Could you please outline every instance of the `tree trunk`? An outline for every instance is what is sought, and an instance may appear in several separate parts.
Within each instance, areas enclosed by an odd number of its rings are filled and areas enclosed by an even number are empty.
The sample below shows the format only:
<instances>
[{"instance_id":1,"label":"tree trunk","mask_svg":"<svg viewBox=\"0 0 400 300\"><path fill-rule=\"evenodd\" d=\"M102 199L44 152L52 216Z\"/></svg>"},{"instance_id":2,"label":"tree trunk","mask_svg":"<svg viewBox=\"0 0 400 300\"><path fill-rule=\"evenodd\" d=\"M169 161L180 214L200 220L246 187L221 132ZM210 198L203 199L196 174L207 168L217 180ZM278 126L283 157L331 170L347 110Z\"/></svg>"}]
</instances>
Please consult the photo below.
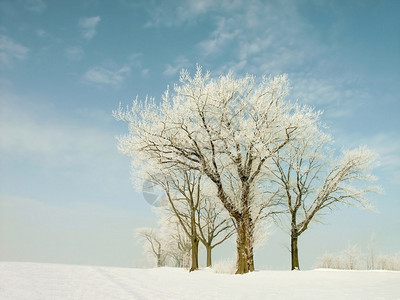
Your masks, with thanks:
<instances>
[{"instance_id":1,"label":"tree trunk","mask_svg":"<svg viewBox=\"0 0 400 300\"><path fill-rule=\"evenodd\" d=\"M297 269L297 270L301 269L299 267L298 246L298 237L297 233L292 233L291 236L291 269L293 270Z\"/></svg>"},{"instance_id":2,"label":"tree trunk","mask_svg":"<svg viewBox=\"0 0 400 300\"><path fill-rule=\"evenodd\" d=\"M157 255L157 267L161 267L162 266L161 262L161 258L160 255Z\"/></svg>"},{"instance_id":3,"label":"tree trunk","mask_svg":"<svg viewBox=\"0 0 400 300\"><path fill-rule=\"evenodd\" d=\"M198 259L198 248L199 240L196 229L196 221L195 210L193 206L193 202L192 201L191 210L191 236L190 236L192 248L191 250L192 254L192 265L190 269L190 272L198 269L199 268Z\"/></svg>"},{"instance_id":4,"label":"tree trunk","mask_svg":"<svg viewBox=\"0 0 400 300\"><path fill-rule=\"evenodd\" d=\"M195 237L191 239L192 248L191 253L192 251L192 265L190 269L190 272L198 269L199 268L198 259L198 249L199 239L196 237Z\"/></svg>"},{"instance_id":5,"label":"tree trunk","mask_svg":"<svg viewBox=\"0 0 400 300\"><path fill-rule=\"evenodd\" d=\"M245 217L237 221L237 269L236 274L243 274L254 271L253 245L253 225L249 217Z\"/></svg>"},{"instance_id":6,"label":"tree trunk","mask_svg":"<svg viewBox=\"0 0 400 300\"><path fill-rule=\"evenodd\" d=\"M212 265L212 247L209 245L206 246L207 254L207 262L206 266L209 267L213 266Z\"/></svg>"},{"instance_id":7,"label":"tree trunk","mask_svg":"<svg viewBox=\"0 0 400 300\"><path fill-rule=\"evenodd\" d=\"M158 248L158 252L156 256L157 256L157 267L161 267L162 266L161 255L161 245L159 242Z\"/></svg>"}]
</instances>

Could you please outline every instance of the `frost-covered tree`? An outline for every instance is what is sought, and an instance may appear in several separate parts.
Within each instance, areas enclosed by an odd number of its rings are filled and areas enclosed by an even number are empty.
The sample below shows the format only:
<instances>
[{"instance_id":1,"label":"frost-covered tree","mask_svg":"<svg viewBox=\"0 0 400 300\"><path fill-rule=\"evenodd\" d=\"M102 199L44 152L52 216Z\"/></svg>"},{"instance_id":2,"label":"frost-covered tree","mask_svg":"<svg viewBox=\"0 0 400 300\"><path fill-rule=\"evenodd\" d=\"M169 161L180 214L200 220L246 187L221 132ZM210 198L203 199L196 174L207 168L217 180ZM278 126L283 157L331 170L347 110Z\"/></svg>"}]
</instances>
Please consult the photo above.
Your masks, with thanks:
<instances>
[{"instance_id":1,"label":"frost-covered tree","mask_svg":"<svg viewBox=\"0 0 400 300\"><path fill-rule=\"evenodd\" d=\"M400 271L400 252L397 253L392 255L379 255L377 258L377 269L383 270L387 270Z\"/></svg>"},{"instance_id":2,"label":"frost-covered tree","mask_svg":"<svg viewBox=\"0 0 400 300\"><path fill-rule=\"evenodd\" d=\"M163 202L162 210L165 214L169 214L168 221L165 217L161 218L161 223L164 228L164 223L172 220L180 226L175 226L179 231L185 233L191 242L190 252L191 252L192 271L197 269L199 264L198 261L199 241L205 246L207 254L207 266L211 266L211 260L212 250L233 235L234 230L231 218L219 201L215 202L216 192L212 185L196 170L185 170L177 169L176 166L166 171L159 170L153 175L148 175L147 179L161 188L165 193L165 199Z\"/></svg>"},{"instance_id":3,"label":"frost-covered tree","mask_svg":"<svg viewBox=\"0 0 400 300\"><path fill-rule=\"evenodd\" d=\"M372 270L375 269L376 263L376 256L375 249L377 241L376 240L376 236L374 235L372 235L369 242L367 250L366 259L366 265L368 270Z\"/></svg>"},{"instance_id":4,"label":"frost-covered tree","mask_svg":"<svg viewBox=\"0 0 400 300\"><path fill-rule=\"evenodd\" d=\"M164 210L169 211L171 216L180 226L179 226L191 241L191 266L190 271L198 270L199 265L198 261L199 243L199 238L197 230L197 214L202 197L201 192L201 175L198 171L194 170L178 168L176 166L165 169L160 168L155 171L152 165L148 170L148 164L145 164L141 171L147 170L147 180L151 182L163 190L165 194L164 204Z\"/></svg>"},{"instance_id":5,"label":"frost-covered tree","mask_svg":"<svg viewBox=\"0 0 400 300\"><path fill-rule=\"evenodd\" d=\"M200 240L206 249L206 266L211 268L212 262L212 250L219 245L228 239L236 232L231 219L222 205L218 202L209 198L205 198L199 205L197 213L197 223Z\"/></svg>"},{"instance_id":6,"label":"frost-covered tree","mask_svg":"<svg viewBox=\"0 0 400 300\"><path fill-rule=\"evenodd\" d=\"M172 242L168 248L168 252L170 256L174 261L174 266L182 268L189 268L191 261L191 257L192 245L191 241L178 222L175 222L175 229L170 231L169 236L171 238Z\"/></svg>"},{"instance_id":7,"label":"frost-covered tree","mask_svg":"<svg viewBox=\"0 0 400 300\"><path fill-rule=\"evenodd\" d=\"M319 268L323 268L338 269L338 262L337 258L334 254L328 253L326 253L321 256L317 258L317 263L316 261L315 267Z\"/></svg>"},{"instance_id":8,"label":"frost-covered tree","mask_svg":"<svg viewBox=\"0 0 400 300\"><path fill-rule=\"evenodd\" d=\"M136 231L136 235L142 243L144 252L155 258L157 263L157 267L165 266L168 255L167 249L170 248L166 245L169 243L165 237L158 230L151 228L138 228Z\"/></svg>"},{"instance_id":9,"label":"frost-covered tree","mask_svg":"<svg viewBox=\"0 0 400 300\"><path fill-rule=\"evenodd\" d=\"M194 170L183 170L175 167L164 170L161 166L157 168L149 164L141 164L140 169L136 168L136 171L140 171L141 177L146 179L146 187L150 184L163 192L165 196L158 199L157 202L160 207L156 212L160 218L160 226L163 231L168 231L171 237L177 238L178 243L171 244L172 249L167 250L175 254L171 256L176 258L181 256L181 252L186 254L188 249L192 256L190 260L192 263L191 271L198 269L198 259L199 241L206 247L207 255L207 266L211 266L211 256L212 250L233 235L234 231L232 221L229 215L220 203L215 201L216 195L216 191L212 184L204 179L198 171ZM182 234L186 234L192 246L188 247L183 241L188 239L183 239ZM139 180L139 186L142 182Z\"/></svg>"},{"instance_id":10,"label":"frost-covered tree","mask_svg":"<svg viewBox=\"0 0 400 300\"><path fill-rule=\"evenodd\" d=\"M125 109L121 107L113 113L116 118L127 122L129 126L129 133L119 139L119 149L133 158L134 164L139 161L154 162L166 169L177 166L189 170L195 170L203 174L214 184L218 199L234 220L237 238L237 273L246 273L254 270L254 259L253 250L255 222L261 221L269 200L256 192L257 185L266 178L264 170L272 155L289 143L299 129L315 122L317 116L311 109L288 103L285 99L288 93L288 85L286 75L270 78L265 77L258 81L254 76L247 75L242 78L234 78L232 72L213 80L208 72L204 74L199 66L195 74L192 78L186 70L181 71L180 83L175 85L172 93L168 90L164 93L162 103L157 103L153 98L142 102L135 100L130 108Z\"/></svg>"},{"instance_id":11,"label":"frost-covered tree","mask_svg":"<svg viewBox=\"0 0 400 300\"><path fill-rule=\"evenodd\" d=\"M357 245L353 245L349 244L347 248L338 254L325 253L325 254L317 259L316 267L336 269L341 269L352 270L362 268L360 262L364 256Z\"/></svg>"},{"instance_id":12,"label":"frost-covered tree","mask_svg":"<svg viewBox=\"0 0 400 300\"><path fill-rule=\"evenodd\" d=\"M166 245L166 251L170 260L172 260L172 265L178 267L189 268L191 261L191 254L192 246L191 240L187 234L182 227L179 221L175 215L170 209L165 206L161 206L155 209L155 211L159 217L160 232L162 232L165 239L169 241Z\"/></svg>"},{"instance_id":13,"label":"frost-covered tree","mask_svg":"<svg viewBox=\"0 0 400 300\"><path fill-rule=\"evenodd\" d=\"M349 151L343 151L340 157L334 159L330 146L331 137L318 130L320 129L314 125L307 128L282 150L276 152L273 158L276 167L272 171L272 181L277 184L279 192L274 196L283 199L287 209L290 226L291 252L291 269L299 269L298 242L300 235L308 229L310 223L318 218L322 213L344 204L368 209L372 207L371 202L366 198L366 194L379 191L378 187L368 184L376 179L370 172L376 155L366 147L362 147Z\"/></svg>"},{"instance_id":14,"label":"frost-covered tree","mask_svg":"<svg viewBox=\"0 0 400 300\"><path fill-rule=\"evenodd\" d=\"M343 251L341 259L343 266L344 269L348 269L352 270L357 269L360 259L362 255L357 245L350 245Z\"/></svg>"}]
</instances>

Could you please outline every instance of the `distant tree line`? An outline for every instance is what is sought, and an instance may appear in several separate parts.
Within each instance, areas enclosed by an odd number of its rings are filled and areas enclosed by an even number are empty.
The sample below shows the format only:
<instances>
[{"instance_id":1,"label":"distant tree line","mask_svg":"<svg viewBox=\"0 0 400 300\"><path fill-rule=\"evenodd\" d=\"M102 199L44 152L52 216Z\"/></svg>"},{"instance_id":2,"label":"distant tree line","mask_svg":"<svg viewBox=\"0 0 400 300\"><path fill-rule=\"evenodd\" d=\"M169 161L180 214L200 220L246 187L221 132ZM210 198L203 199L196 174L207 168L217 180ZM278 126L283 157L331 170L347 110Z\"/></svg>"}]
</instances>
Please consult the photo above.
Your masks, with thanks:
<instances>
[{"instance_id":1,"label":"distant tree line","mask_svg":"<svg viewBox=\"0 0 400 300\"><path fill-rule=\"evenodd\" d=\"M369 246L367 252L363 253L357 245L349 245L346 249L341 252L336 254L332 253L326 253L318 258L315 267L318 268L341 269L346 270L357 270L361 269L372 270L385 270L400 271L400 252L391 255L383 254L377 255L373 247Z\"/></svg>"}]
</instances>

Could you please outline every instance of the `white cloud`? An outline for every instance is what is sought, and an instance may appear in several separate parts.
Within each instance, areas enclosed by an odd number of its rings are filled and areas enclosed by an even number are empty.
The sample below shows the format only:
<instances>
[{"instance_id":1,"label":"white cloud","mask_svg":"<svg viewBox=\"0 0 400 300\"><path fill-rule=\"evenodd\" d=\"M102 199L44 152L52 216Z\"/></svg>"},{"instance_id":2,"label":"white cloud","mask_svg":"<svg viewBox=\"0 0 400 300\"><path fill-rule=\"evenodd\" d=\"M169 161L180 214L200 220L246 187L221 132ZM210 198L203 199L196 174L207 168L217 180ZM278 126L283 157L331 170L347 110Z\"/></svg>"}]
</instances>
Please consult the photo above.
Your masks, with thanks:
<instances>
[{"instance_id":1,"label":"white cloud","mask_svg":"<svg viewBox=\"0 0 400 300\"><path fill-rule=\"evenodd\" d=\"M305 103L313 105L320 105L334 103L339 101L342 97L342 92L340 88L332 83L327 82L321 78L316 78L311 74L301 73L295 75L297 76L292 76L291 80L293 83L293 90L292 95L302 103Z\"/></svg>"},{"instance_id":2,"label":"white cloud","mask_svg":"<svg viewBox=\"0 0 400 300\"><path fill-rule=\"evenodd\" d=\"M195 1L187 1L186 5L188 8L189 12L190 12L193 14L199 14L207 12L215 3L215 1L213 0L199 0Z\"/></svg>"},{"instance_id":3,"label":"white cloud","mask_svg":"<svg viewBox=\"0 0 400 300\"><path fill-rule=\"evenodd\" d=\"M41 29L37 29L36 31L35 29L35 32L37 36L42 38L46 36L47 34L45 30Z\"/></svg>"},{"instance_id":4,"label":"white cloud","mask_svg":"<svg viewBox=\"0 0 400 300\"><path fill-rule=\"evenodd\" d=\"M186 0L181 2L177 5L172 5L166 1L160 5L160 3L154 3L151 5L149 1L147 9L152 19L146 23L144 27L151 27L168 26L166 27L178 26L182 24L187 22L191 22L195 21L197 17L204 14L211 9L216 6L216 1L208 0Z\"/></svg>"},{"instance_id":5,"label":"white cloud","mask_svg":"<svg viewBox=\"0 0 400 300\"><path fill-rule=\"evenodd\" d=\"M126 65L118 69L114 70L107 68L99 66L100 67L95 67L87 71L83 76L83 82L101 86L106 85L110 85L117 88L122 84L126 77L130 72L131 68Z\"/></svg>"},{"instance_id":6,"label":"white cloud","mask_svg":"<svg viewBox=\"0 0 400 300\"><path fill-rule=\"evenodd\" d=\"M101 19L100 16L94 16L96 17L82 18L80 19L78 25L81 31L82 37L88 40L92 39L96 33L96 28L99 23Z\"/></svg>"},{"instance_id":7,"label":"white cloud","mask_svg":"<svg viewBox=\"0 0 400 300\"><path fill-rule=\"evenodd\" d=\"M0 67L11 67L12 65L15 60L24 60L26 57L29 51L30 50L26 47L13 41L12 39L4 35L0 35Z\"/></svg>"},{"instance_id":8,"label":"white cloud","mask_svg":"<svg viewBox=\"0 0 400 300\"><path fill-rule=\"evenodd\" d=\"M228 42L236 38L239 34L239 30L234 28L235 27L231 24L235 21L232 19L220 18L217 23L217 27L212 33L210 38L202 41L197 45L202 54L206 56L212 54L222 51Z\"/></svg>"},{"instance_id":9,"label":"white cloud","mask_svg":"<svg viewBox=\"0 0 400 300\"><path fill-rule=\"evenodd\" d=\"M83 51L82 47L78 46L70 46L72 47L68 47L65 51L65 55L69 60L73 61L77 61L82 59L84 55L84 51Z\"/></svg>"},{"instance_id":10,"label":"white cloud","mask_svg":"<svg viewBox=\"0 0 400 300\"><path fill-rule=\"evenodd\" d=\"M141 61L142 53L133 53L128 57L128 61L126 65L133 67L140 67L141 65Z\"/></svg>"},{"instance_id":11,"label":"white cloud","mask_svg":"<svg viewBox=\"0 0 400 300\"><path fill-rule=\"evenodd\" d=\"M341 77L331 77L327 78L317 73L319 72L296 72L289 75L292 88L290 96L292 99L297 100L301 103L310 105L324 111L324 118L329 118L336 119L353 115L367 100L369 96L367 92L354 81L356 79L344 75Z\"/></svg>"},{"instance_id":12,"label":"white cloud","mask_svg":"<svg viewBox=\"0 0 400 300\"><path fill-rule=\"evenodd\" d=\"M167 64L163 73L164 75L169 76L173 76L177 74L181 69L189 67L191 64L189 60L183 56L179 56L174 60L173 64Z\"/></svg>"},{"instance_id":13,"label":"white cloud","mask_svg":"<svg viewBox=\"0 0 400 300\"><path fill-rule=\"evenodd\" d=\"M25 0L25 8L28 10L38 13L40 13L44 11L46 7L46 3L42 0Z\"/></svg>"},{"instance_id":14,"label":"white cloud","mask_svg":"<svg viewBox=\"0 0 400 300\"><path fill-rule=\"evenodd\" d=\"M377 168L387 181L397 186L400 181L400 135L396 132L391 131L376 133L378 134L372 134L367 137L360 136L359 133L351 131L336 130L334 137L335 137L336 143L339 147L341 146L347 149L355 148L361 145L365 145L378 154L377 164ZM385 181L381 182L386 186Z\"/></svg>"},{"instance_id":15,"label":"white cloud","mask_svg":"<svg viewBox=\"0 0 400 300\"><path fill-rule=\"evenodd\" d=\"M218 13L213 14L215 22L213 31L197 44L198 53L203 56L206 61L215 68L212 72L219 74L232 70L237 73L251 73L259 76L263 75L288 73L293 87L290 97L309 104L318 106L319 109L323 109L329 117L336 118L353 113L355 108L366 98L365 92L359 89L352 75L342 73L338 76L332 76L331 71L336 69L333 52L316 38L315 30L300 13L296 4L290 1L258 1L236 1L233 6L226 3L219 6Z\"/></svg>"},{"instance_id":16,"label":"white cloud","mask_svg":"<svg viewBox=\"0 0 400 300\"><path fill-rule=\"evenodd\" d=\"M150 15L150 20L145 25L145 27L155 27L166 26L168 27L179 26L183 24L192 23L196 22L198 18L206 15L211 12L229 12L237 8L241 5L243 5L242 0L222 0L218 1L212 0L184 0L175 5L171 5L168 1L162 2L147 1L145 7ZM243 4L247 5L247 1Z\"/></svg>"},{"instance_id":17,"label":"white cloud","mask_svg":"<svg viewBox=\"0 0 400 300\"><path fill-rule=\"evenodd\" d=\"M117 88L121 86L125 79L131 72L132 69L137 68L141 68L141 53L133 53L127 57L125 64L119 65L111 61L104 62L101 66L97 66L90 69L84 74L82 79L84 83L94 84L100 86L108 85ZM144 71L145 76L147 71Z\"/></svg>"},{"instance_id":18,"label":"white cloud","mask_svg":"<svg viewBox=\"0 0 400 300\"><path fill-rule=\"evenodd\" d=\"M307 58L317 51L318 47L312 43L309 37L309 31L305 30L303 22L294 8L293 4L288 4L285 2L269 2L253 1L247 5L243 3L241 8L235 12L235 14L229 17L235 21L230 22L223 30L226 32L235 32L235 45L231 48L237 48L237 51L233 53L233 59L242 61L246 60L250 66L255 66L252 72L260 74L271 73L288 73L290 69L296 68L302 66Z\"/></svg>"},{"instance_id":19,"label":"white cloud","mask_svg":"<svg viewBox=\"0 0 400 300\"><path fill-rule=\"evenodd\" d=\"M141 70L141 76L144 78L148 78L150 73L150 69L146 69L148 68Z\"/></svg>"},{"instance_id":20,"label":"white cloud","mask_svg":"<svg viewBox=\"0 0 400 300\"><path fill-rule=\"evenodd\" d=\"M382 133L374 136L366 141L371 147L374 150L379 154L379 158L380 168L385 170L392 174L391 178L392 184L398 184L400 181L400 137L397 133L389 132L387 133Z\"/></svg>"}]
</instances>

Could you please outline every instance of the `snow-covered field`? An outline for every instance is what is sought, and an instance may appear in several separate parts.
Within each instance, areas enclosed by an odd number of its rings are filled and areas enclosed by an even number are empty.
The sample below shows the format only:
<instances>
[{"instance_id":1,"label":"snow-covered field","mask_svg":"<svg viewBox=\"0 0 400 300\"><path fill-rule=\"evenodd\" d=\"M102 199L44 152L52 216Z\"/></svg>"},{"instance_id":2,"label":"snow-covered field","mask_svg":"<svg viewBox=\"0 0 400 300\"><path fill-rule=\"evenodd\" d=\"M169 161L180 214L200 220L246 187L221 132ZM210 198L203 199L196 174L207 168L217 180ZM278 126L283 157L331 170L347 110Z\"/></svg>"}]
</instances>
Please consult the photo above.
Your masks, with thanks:
<instances>
[{"instance_id":1,"label":"snow-covered field","mask_svg":"<svg viewBox=\"0 0 400 300\"><path fill-rule=\"evenodd\" d=\"M208 269L190 273L185 270L173 268L139 269L100 267L29 263L0 262L0 300L37 299L43 300L50 299L170 299L318 299L400 299L400 272L390 271L341 271L335 270L291 271L260 271L244 275L217 274Z\"/></svg>"}]
</instances>

